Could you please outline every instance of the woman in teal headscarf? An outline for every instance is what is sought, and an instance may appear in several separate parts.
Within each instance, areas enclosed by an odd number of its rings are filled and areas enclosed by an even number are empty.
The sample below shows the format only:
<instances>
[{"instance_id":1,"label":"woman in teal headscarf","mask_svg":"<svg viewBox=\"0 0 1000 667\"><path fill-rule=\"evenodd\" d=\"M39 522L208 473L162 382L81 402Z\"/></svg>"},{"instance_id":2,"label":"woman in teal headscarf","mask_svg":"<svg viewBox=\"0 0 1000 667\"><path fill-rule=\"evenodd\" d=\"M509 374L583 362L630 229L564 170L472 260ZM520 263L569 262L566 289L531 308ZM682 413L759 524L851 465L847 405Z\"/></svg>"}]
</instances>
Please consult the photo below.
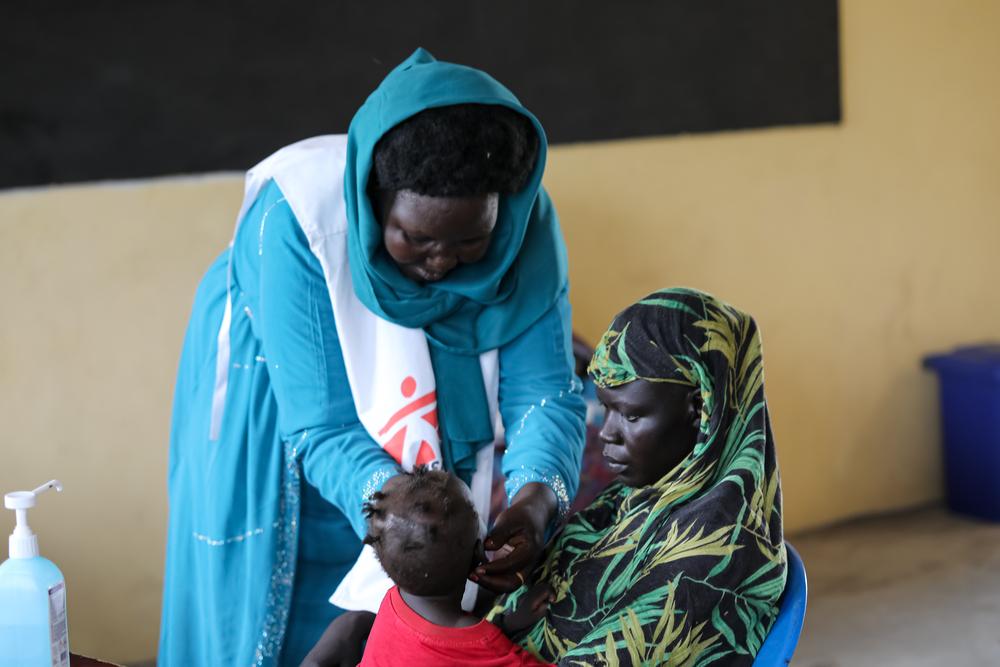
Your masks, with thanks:
<instances>
[{"instance_id":1,"label":"woman in teal headscarf","mask_svg":"<svg viewBox=\"0 0 1000 667\"><path fill-rule=\"evenodd\" d=\"M542 127L508 90L481 71L435 60L420 49L390 73L359 110L346 136L315 138L283 149L251 171L233 243L211 266L198 289L181 359L175 395L169 470L170 517L159 658L161 665L297 664L340 610L327 601L358 558L365 529L362 503L404 464L427 463L453 470L476 488L477 463L488 459L496 421L503 421L508 450L503 463L511 506L498 519L486 545L509 554L494 564L499 576L521 570L539 554L544 533L574 495L583 440L584 406L573 374L565 250L554 210L541 184L547 149Z\"/></svg>"}]
</instances>

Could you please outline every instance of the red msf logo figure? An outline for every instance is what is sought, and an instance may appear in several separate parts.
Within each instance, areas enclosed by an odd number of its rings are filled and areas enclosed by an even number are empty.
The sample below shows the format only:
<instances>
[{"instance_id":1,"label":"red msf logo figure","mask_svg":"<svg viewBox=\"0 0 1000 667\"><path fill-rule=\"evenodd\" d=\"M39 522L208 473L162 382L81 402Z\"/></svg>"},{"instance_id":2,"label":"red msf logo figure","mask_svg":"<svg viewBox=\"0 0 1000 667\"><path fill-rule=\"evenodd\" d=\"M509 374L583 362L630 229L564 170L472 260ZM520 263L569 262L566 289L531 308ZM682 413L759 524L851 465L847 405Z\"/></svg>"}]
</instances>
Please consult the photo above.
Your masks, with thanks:
<instances>
[{"instance_id":1,"label":"red msf logo figure","mask_svg":"<svg viewBox=\"0 0 1000 667\"><path fill-rule=\"evenodd\" d=\"M438 420L436 406L436 391L431 391L410 401L393 414L378 433L381 445L398 462L402 463L405 444L420 438L419 450L413 463L414 466L429 465L433 468L439 468L442 464L437 459L429 440L438 441ZM415 379L408 375L403 381L400 388L402 396L407 399L413 397L417 388Z\"/></svg>"}]
</instances>

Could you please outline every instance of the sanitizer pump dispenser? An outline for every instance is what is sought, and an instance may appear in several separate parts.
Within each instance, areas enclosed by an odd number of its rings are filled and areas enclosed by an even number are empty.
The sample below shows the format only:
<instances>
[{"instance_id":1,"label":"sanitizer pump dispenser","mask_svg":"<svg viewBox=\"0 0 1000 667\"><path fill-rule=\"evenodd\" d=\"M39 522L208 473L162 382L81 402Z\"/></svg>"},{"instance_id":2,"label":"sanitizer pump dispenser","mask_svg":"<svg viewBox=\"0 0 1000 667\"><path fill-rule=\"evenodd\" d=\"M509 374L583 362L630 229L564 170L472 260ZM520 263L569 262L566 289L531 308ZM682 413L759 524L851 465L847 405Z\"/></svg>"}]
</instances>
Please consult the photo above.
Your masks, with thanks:
<instances>
[{"instance_id":1,"label":"sanitizer pump dispenser","mask_svg":"<svg viewBox=\"0 0 1000 667\"><path fill-rule=\"evenodd\" d=\"M62 492L62 486L58 480L52 480L34 490L9 493L4 496L4 506L16 513L16 526L9 538L9 559L0 564L0 665L26 667L69 667L70 663L67 625L65 580L59 569L50 561L40 556L37 537L28 525L27 512L36 505L38 495L50 489Z\"/></svg>"}]
</instances>

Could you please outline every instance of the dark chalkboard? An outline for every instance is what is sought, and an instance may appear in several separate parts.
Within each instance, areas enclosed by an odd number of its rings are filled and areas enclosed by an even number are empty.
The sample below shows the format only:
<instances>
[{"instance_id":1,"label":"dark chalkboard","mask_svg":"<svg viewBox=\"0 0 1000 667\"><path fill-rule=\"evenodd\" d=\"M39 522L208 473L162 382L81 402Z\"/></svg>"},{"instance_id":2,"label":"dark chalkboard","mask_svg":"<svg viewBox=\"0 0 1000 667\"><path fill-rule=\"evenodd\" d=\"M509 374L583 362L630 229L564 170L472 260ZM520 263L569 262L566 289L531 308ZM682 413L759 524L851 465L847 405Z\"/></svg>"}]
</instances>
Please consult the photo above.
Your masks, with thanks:
<instances>
[{"instance_id":1,"label":"dark chalkboard","mask_svg":"<svg viewBox=\"0 0 1000 667\"><path fill-rule=\"evenodd\" d=\"M505 83L540 117L553 143L839 121L838 8L835 0L682 0L598 2L579 0L434 1L216 2L209 0L36 0L0 3L0 59L0 187L246 168L278 147L309 135L345 131L353 112L387 71L419 45L440 58L483 68Z\"/></svg>"}]
</instances>

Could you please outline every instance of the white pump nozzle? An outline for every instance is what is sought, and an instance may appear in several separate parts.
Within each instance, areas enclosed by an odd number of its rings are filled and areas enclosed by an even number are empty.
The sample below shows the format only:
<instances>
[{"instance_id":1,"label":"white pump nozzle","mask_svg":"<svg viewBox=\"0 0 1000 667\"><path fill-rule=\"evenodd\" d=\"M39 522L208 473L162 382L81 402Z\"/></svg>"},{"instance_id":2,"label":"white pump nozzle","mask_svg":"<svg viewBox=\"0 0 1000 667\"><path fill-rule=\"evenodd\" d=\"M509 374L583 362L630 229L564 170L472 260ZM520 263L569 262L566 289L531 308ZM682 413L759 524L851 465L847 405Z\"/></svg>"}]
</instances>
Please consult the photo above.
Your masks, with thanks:
<instances>
[{"instance_id":1,"label":"white pump nozzle","mask_svg":"<svg viewBox=\"0 0 1000 667\"><path fill-rule=\"evenodd\" d=\"M31 491L21 491L8 493L4 497L5 508L15 510L16 524L14 531L9 537L9 552L10 558L32 558L39 555L39 551L37 537L30 528L27 521L27 510L35 506L37 501L37 495L53 488L59 493L63 490L62 484L57 480L51 480Z\"/></svg>"}]
</instances>

